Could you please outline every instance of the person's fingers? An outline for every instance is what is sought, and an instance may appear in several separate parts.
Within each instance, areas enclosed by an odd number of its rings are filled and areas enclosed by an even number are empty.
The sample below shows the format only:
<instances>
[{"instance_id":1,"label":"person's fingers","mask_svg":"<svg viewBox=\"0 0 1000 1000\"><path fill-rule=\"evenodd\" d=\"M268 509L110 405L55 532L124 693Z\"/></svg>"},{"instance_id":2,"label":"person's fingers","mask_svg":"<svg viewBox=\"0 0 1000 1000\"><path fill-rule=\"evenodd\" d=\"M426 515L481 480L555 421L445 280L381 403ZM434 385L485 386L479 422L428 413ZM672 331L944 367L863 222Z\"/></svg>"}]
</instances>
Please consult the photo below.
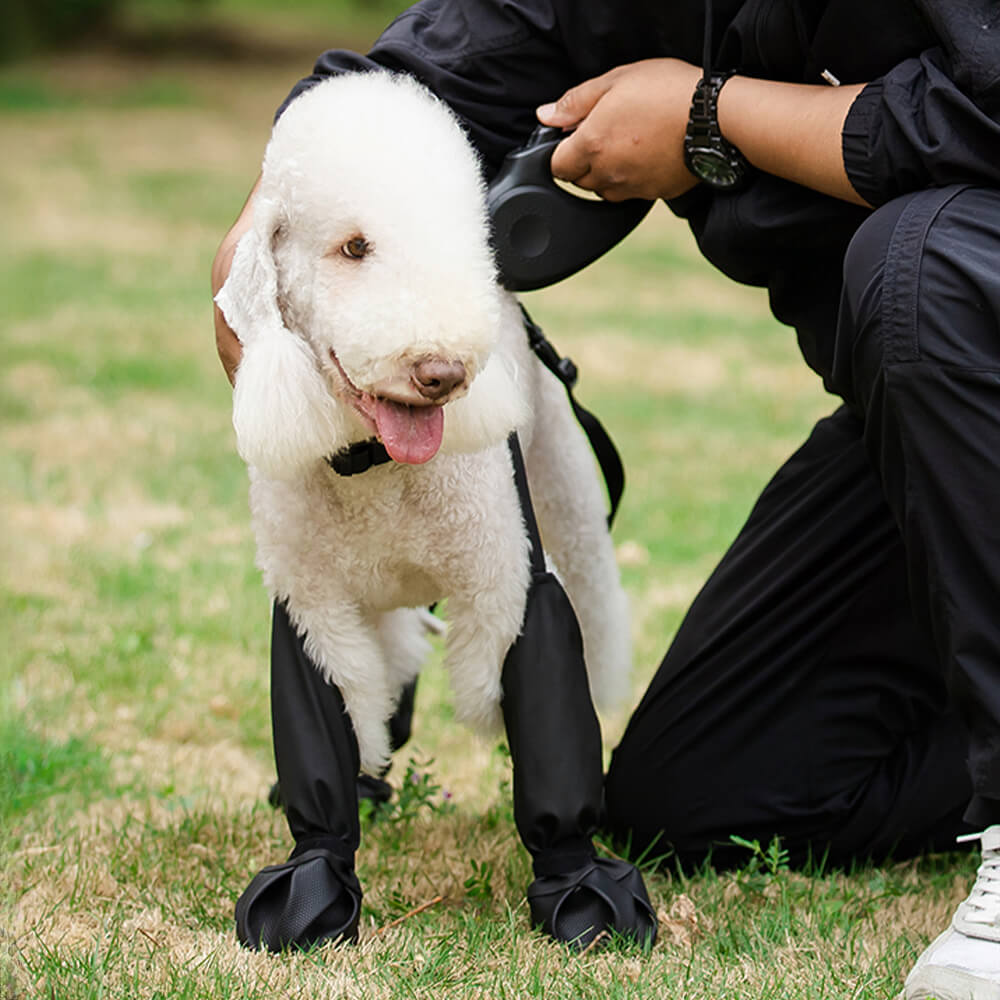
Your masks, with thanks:
<instances>
[{"instance_id":1,"label":"person's fingers","mask_svg":"<svg viewBox=\"0 0 1000 1000\"><path fill-rule=\"evenodd\" d=\"M252 226L254 200L261 183L259 175L237 219L222 241L213 260L211 271L211 289L214 300L228 277L239 240ZM213 300L215 337L218 355L231 384L235 384L236 371L242 356L242 345L235 333L228 324L220 308Z\"/></svg>"},{"instance_id":2,"label":"person's fingers","mask_svg":"<svg viewBox=\"0 0 1000 1000\"><path fill-rule=\"evenodd\" d=\"M601 200L612 202L619 202L638 196L635 192L622 183L609 178L598 171L589 168L584 174L569 182L575 187L597 194ZM561 176L559 180L566 180Z\"/></svg>"},{"instance_id":3,"label":"person's fingers","mask_svg":"<svg viewBox=\"0 0 1000 1000\"><path fill-rule=\"evenodd\" d=\"M583 120L612 85L612 71L586 81L568 90L555 102L540 106L536 111L537 118L542 124L562 128L573 128Z\"/></svg>"},{"instance_id":4,"label":"person's fingers","mask_svg":"<svg viewBox=\"0 0 1000 1000\"><path fill-rule=\"evenodd\" d=\"M236 335L226 322L221 311L218 306L214 305L215 334L218 354L230 383L234 385L236 370L242 357L242 347L241 343Z\"/></svg>"},{"instance_id":5,"label":"person's fingers","mask_svg":"<svg viewBox=\"0 0 1000 1000\"><path fill-rule=\"evenodd\" d=\"M585 138L578 133L572 133L560 142L554 149L551 160L551 171L554 177L585 187L581 182L591 171L592 155Z\"/></svg>"},{"instance_id":6,"label":"person's fingers","mask_svg":"<svg viewBox=\"0 0 1000 1000\"><path fill-rule=\"evenodd\" d=\"M236 369L242 356L242 346L237 336L227 322L223 313L218 304L213 301L213 312L214 328L217 352L230 383L234 385ZM213 300L227 279L235 253L236 241L232 229L220 246L212 265L211 282Z\"/></svg>"}]
</instances>

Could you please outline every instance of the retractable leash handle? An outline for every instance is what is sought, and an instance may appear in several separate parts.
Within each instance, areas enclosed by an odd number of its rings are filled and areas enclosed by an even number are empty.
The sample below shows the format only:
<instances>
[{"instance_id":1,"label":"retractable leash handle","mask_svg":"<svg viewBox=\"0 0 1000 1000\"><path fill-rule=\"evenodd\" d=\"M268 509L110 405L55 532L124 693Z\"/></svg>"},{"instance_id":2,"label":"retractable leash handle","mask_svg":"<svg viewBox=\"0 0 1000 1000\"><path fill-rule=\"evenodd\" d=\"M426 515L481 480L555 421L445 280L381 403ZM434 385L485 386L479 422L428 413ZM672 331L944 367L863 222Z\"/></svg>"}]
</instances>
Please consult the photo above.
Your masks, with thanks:
<instances>
[{"instance_id":1,"label":"retractable leash handle","mask_svg":"<svg viewBox=\"0 0 1000 1000\"><path fill-rule=\"evenodd\" d=\"M530 291L553 284L579 271L613 247L633 229L649 211L652 202L636 199L614 203L576 196L561 188L553 179L550 165L554 148L568 134L557 127L538 126L525 145L508 154L487 192L487 207L492 225L492 242L502 283L511 291Z\"/></svg>"}]
</instances>

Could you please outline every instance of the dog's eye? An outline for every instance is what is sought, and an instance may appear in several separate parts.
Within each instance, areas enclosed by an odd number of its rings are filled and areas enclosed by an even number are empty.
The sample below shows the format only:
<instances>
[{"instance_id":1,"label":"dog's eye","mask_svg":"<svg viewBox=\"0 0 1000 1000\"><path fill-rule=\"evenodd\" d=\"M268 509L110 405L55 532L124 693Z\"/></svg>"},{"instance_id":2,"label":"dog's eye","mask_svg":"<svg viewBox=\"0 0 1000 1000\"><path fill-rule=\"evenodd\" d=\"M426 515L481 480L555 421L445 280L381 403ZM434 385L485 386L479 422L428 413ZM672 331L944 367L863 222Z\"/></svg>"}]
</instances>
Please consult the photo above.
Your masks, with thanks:
<instances>
[{"instance_id":1,"label":"dog's eye","mask_svg":"<svg viewBox=\"0 0 1000 1000\"><path fill-rule=\"evenodd\" d=\"M364 237L360 236L354 236L341 246L341 253L345 256L351 259L359 260L365 257L370 251L370 245Z\"/></svg>"}]
</instances>

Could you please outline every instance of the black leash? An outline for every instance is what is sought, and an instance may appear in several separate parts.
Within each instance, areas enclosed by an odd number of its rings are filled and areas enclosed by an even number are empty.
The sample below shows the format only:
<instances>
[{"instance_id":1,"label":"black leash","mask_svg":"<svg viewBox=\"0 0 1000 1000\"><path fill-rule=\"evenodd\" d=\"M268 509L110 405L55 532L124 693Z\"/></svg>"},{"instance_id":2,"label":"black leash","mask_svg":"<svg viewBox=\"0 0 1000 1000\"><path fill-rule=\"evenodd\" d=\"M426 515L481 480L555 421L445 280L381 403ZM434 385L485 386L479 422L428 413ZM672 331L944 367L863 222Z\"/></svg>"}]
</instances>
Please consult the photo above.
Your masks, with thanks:
<instances>
[{"instance_id":1,"label":"black leash","mask_svg":"<svg viewBox=\"0 0 1000 1000\"><path fill-rule=\"evenodd\" d=\"M564 385L575 416L586 434L604 477L609 496L610 506L607 522L610 529L616 514L624 488L624 470L620 456L613 442L598 418L578 402L573 393L578 377L578 369L571 359L561 356L539 327L532 319L523 305L520 305L530 346L542 362Z\"/></svg>"},{"instance_id":2,"label":"black leash","mask_svg":"<svg viewBox=\"0 0 1000 1000\"><path fill-rule=\"evenodd\" d=\"M532 572L537 575L543 574L546 570L545 557L530 495L520 442L516 432L512 432L508 439L508 444L513 466L515 483L530 544L530 564Z\"/></svg>"},{"instance_id":3,"label":"black leash","mask_svg":"<svg viewBox=\"0 0 1000 1000\"><path fill-rule=\"evenodd\" d=\"M571 359L561 356L530 316L522 304L521 310L530 347L543 364L559 379L566 389L574 414L587 436L603 474L609 495L610 509L606 522L611 528L624 488L624 469L617 449L598 418L576 400L573 393L578 377L578 369ZM350 476L362 473L375 466L392 461L383 445L375 437L347 446L327 458L328 463L340 476Z\"/></svg>"}]
</instances>

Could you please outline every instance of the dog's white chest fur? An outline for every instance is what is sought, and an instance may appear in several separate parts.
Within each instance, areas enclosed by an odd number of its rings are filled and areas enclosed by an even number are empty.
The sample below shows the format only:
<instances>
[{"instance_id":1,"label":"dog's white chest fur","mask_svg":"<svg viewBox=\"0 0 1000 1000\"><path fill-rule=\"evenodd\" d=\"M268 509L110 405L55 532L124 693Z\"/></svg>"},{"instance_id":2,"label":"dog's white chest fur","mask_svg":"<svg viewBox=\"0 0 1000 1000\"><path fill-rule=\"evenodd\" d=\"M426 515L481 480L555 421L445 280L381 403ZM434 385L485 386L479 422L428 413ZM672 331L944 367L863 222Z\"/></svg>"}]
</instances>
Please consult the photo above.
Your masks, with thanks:
<instances>
[{"instance_id":1,"label":"dog's white chest fur","mask_svg":"<svg viewBox=\"0 0 1000 1000\"><path fill-rule=\"evenodd\" d=\"M478 160L448 109L410 79L376 73L339 77L318 85L293 102L276 125L264 162L251 231L241 241L218 302L244 346L233 402L237 444L251 471L251 506L260 566L270 592L286 605L312 660L341 691L357 735L363 769L377 773L389 756L386 725L400 690L419 670L427 647L419 608L445 598L449 624L446 657L459 717L484 730L498 727L502 661L521 627L529 581L528 550L506 440L519 432L542 538L580 618L590 679L598 698L621 693L630 657L627 612L604 519L604 499L591 455L560 384L530 355L517 302L496 285ZM397 462L341 479L327 466L327 455L369 436L378 436Z\"/></svg>"},{"instance_id":2,"label":"dog's white chest fur","mask_svg":"<svg viewBox=\"0 0 1000 1000\"><path fill-rule=\"evenodd\" d=\"M341 587L363 613L371 615L400 607L421 607L440 601L457 592L479 588L493 572L489 559L481 560L478 554L493 544L497 531L515 539L520 536L519 511L509 478L505 445L499 445L475 455L440 455L418 468L391 463L345 478L319 462L300 480L293 483L252 475L251 503L261 565L271 590L286 597L285 579L270 578L269 571L294 549L311 573L325 578L334 566ZM330 583L313 580L308 588L330 587ZM289 520L301 525L301 532L288 530Z\"/></svg>"}]
</instances>

